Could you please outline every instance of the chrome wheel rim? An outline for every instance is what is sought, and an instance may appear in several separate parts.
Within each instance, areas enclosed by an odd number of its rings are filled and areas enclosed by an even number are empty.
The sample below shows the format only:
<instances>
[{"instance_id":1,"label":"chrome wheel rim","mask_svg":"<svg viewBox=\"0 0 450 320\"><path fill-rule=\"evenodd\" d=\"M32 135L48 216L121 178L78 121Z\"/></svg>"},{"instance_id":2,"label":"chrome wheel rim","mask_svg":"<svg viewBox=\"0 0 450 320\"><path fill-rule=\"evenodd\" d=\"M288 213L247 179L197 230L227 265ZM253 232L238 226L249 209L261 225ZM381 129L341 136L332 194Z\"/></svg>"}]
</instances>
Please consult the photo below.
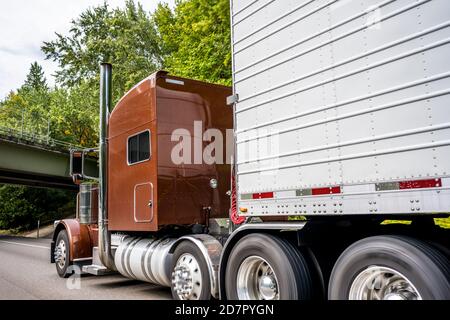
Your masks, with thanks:
<instances>
[{"instance_id":1,"label":"chrome wheel rim","mask_svg":"<svg viewBox=\"0 0 450 320\"><path fill-rule=\"evenodd\" d=\"M359 273L353 281L349 291L349 300L423 300L419 292L408 278L396 270L387 267L379 266L370 266Z\"/></svg>"},{"instance_id":2,"label":"chrome wheel rim","mask_svg":"<svg viewBox=\"0 0 450 320\"><path fill-rule=\"evenodd\" d=\"M245 259L240 266L237 273L237 294L239 299L246 300L279 300L279 290L277 277L269 263L264 259L258 256L250 256Z\"/></svg>"},{"instance_id":3,"label":"chrome wheel rim","mask_svg":"<svg viewBox=\"0 0 450 320\"><path fill-rule=\"evenodd\" d=\"M56 246L54 255L55 257L55 261L60 269L63 269L66 263L66 253L67 255L66 245L64 241L65 240L60 240L60 241L57 246Z\"/></svg>"},{"instance_id":4,"label":"chrome wheel rim","mask_svg":"<svg viewBox=\"0 0 450 320\"><path fill-rule=\"evenodd\" d=\"M178 259L175 266L174 270L172 274L172 285L175 293L176 293L180 300L198 300L200 297L202 289L202 273L198 262L194 256L188 253L183 253Z\"/></svg>"}]
</instances>

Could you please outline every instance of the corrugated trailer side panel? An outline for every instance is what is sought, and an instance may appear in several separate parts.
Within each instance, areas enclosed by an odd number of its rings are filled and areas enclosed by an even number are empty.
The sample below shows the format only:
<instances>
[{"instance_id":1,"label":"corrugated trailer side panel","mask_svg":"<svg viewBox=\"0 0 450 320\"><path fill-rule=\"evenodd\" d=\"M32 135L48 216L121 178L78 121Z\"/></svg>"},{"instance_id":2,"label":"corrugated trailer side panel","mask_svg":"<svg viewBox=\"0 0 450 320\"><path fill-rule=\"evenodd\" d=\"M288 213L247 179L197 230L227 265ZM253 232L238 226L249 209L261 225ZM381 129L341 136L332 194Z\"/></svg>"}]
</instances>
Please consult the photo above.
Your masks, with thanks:
<instances>
[{"instance_id":1,"label":"corrugated trailer side panel","mask_svg":"<svg viewBox=\"0 0 450 320\"><path fill-rule=\"evenodd\" d=\"M435 212L450 212L449 178L450 170L450 67L450 2L446 0L343 0L339 1L323 0L308 1L232 0L232 28L234 93L238 95L235 111L237 181L240 206L248 207L247 215L284 214L341 214ZM401 188L402 183L414 187Z\"/></svg>"}]
</instances>

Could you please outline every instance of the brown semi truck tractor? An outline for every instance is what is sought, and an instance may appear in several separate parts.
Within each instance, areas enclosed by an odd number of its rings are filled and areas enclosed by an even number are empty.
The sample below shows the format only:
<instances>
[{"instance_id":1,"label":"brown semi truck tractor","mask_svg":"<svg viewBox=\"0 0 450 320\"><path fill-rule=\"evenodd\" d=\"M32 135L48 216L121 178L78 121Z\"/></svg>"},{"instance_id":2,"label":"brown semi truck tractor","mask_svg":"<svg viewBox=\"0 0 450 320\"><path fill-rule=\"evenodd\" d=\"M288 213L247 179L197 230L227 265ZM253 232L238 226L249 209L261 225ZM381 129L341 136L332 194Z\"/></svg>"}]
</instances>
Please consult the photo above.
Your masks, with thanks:
<instances>
[{"instance_id":1,"label":"brown semi truck tractor","mask_svg":"<svg viewBox=\"0 0 450 320\"><path fill-rule=\"evenodd\" d=\"M126 277L170 287L174 298L194 300L211 298L268 300L287 299L340 299L397 300L450 299L449 231L434 224L434 218L447 217L449 209L449 177L400 177L391 181L349 183L345 180L333 180L334 168L341 174L359 174L362 169L372 173L364 155L338 158L342 166L348 161L353 161L350 170L343 172L331 165L338 162L326 152L337 148L346 153L345 144L328 143L322 139L332 136L329 127L319 128L331 115L305 123L285 114L297 110L282 104L272 109L268 103L278 103L280 97L248 103L250 97L237 94L265 82L242 86L239 79L234 79L234 89L227 87L172 76L163 71L155 72L133 88L111 109L111 65L102 63L100 92L100 140L98 149L72 150L71 155L71 174L80 187L77 199L77 218L56 221L50 258L62 278L81 272L99 275L117 272ZM83 162L91 153L99 153L99 178L85 175ZM394 171L412 167L409 162L398 167L395 161L388 166ZM410 224L382 223L388 219L408 220ZM260 127L269 127L278 133L278 140L267 139L273 132ZM302 109L309 101L300 99L293 105ZM368 137L379 141L396 136L386 134L382 137ZM347 130L345 121L355 115L342 118L341 130ZM301 111L297 117L310 116L309 111ZM360 137L349 146L365 142ZM380 154L379 167L387 160ZM305 132L290 134L299 128ZM319 157L315 152L327 153ZM353 124L352 131L360 128ZM422 117L410 116L419 121Z\"/></svg>"},{"instance_id":2,"label":"brown semi truck tractor","mask_svg":"<svg viewBox=\"0 0 450 320\"><path fill-rule=\"evenodd\" d=\"M227 130L232 130L232 109L226 105L226 97L231 95L231 88L224 86L170 76L161 70L143 80L122 97L115 107L111 109L111 65L104 63L101 68L100 131L100 149L72 150L71 155L71 173L76 183L80 184L80 191L77 198L77 219L59 220L54 231L52 257L59 275L65 277L70 275L77 265L85 272L100 275L116 270L127 277L168 286L175 282L172 274L175 269L178 283L174 290L175 297L183 298L205 299L211 296L219 296L216 281L218 264L227 221L221 221L216 218L227 218L229 214L230 192L230 165L224 158L233 151L222 142L207 155L206 147L215 141L214 135L226 138ZM84 156L97 151L99 155L99 178L86 176L83 171Z\"/></svg>"}]
</instances>

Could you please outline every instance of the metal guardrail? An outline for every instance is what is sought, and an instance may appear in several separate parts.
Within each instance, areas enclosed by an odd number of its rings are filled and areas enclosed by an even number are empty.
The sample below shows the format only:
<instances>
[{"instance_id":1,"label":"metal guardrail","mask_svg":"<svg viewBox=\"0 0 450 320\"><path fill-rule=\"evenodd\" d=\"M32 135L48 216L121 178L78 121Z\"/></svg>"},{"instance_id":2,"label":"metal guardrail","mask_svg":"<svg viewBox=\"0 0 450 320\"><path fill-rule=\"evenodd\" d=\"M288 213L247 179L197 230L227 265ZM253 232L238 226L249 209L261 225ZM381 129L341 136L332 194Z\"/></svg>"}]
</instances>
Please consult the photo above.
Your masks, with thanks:
<instances>
[{"instance_id":1,"label":"metal guardrail","mask_svg":"<svg viewBox=\"0 0 450 320\"><path fill-rule=\"evenodd\" d=\"M78 148L83 148L83 147L63 141L54 139L46 135L41 135L11 128L5 127L0 126L0 136L4 136L9 140L14 140L14 139L18 142L23 142L37 144L48 147L68 150Z\"/></svg>"}]
</instances>

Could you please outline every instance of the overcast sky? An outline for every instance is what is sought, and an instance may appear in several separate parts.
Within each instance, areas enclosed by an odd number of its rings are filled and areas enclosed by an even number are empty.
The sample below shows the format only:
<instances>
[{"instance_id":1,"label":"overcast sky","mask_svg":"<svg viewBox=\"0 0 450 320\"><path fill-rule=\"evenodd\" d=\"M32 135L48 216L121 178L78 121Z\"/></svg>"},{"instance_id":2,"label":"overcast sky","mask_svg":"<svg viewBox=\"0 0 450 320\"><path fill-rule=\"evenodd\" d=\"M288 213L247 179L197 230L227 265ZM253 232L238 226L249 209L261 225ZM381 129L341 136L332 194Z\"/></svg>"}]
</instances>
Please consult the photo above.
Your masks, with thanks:
<instances>
[{"instance_id":1,"label":"overcast sky","mask_svg":"<svg viewBox=\"0 0 450 320\"><path fill-rule=\"evenodd\" d=\"M0 101L11 91L21 86L32 62L36 61L43 66L49 84L54 85L54 80L51 75L57 67L56 63L46 60L40 49L43 42L55 39L55 32L67 34L70 27L70 21L78 16L86 8L102 4L104 0L0 0ZM167 2L173 6L174 0L139 0L147 11L154 11L158 2ZM106 0L112 7L123 6L126 0Z\"/></svg>"}]
</instances>

